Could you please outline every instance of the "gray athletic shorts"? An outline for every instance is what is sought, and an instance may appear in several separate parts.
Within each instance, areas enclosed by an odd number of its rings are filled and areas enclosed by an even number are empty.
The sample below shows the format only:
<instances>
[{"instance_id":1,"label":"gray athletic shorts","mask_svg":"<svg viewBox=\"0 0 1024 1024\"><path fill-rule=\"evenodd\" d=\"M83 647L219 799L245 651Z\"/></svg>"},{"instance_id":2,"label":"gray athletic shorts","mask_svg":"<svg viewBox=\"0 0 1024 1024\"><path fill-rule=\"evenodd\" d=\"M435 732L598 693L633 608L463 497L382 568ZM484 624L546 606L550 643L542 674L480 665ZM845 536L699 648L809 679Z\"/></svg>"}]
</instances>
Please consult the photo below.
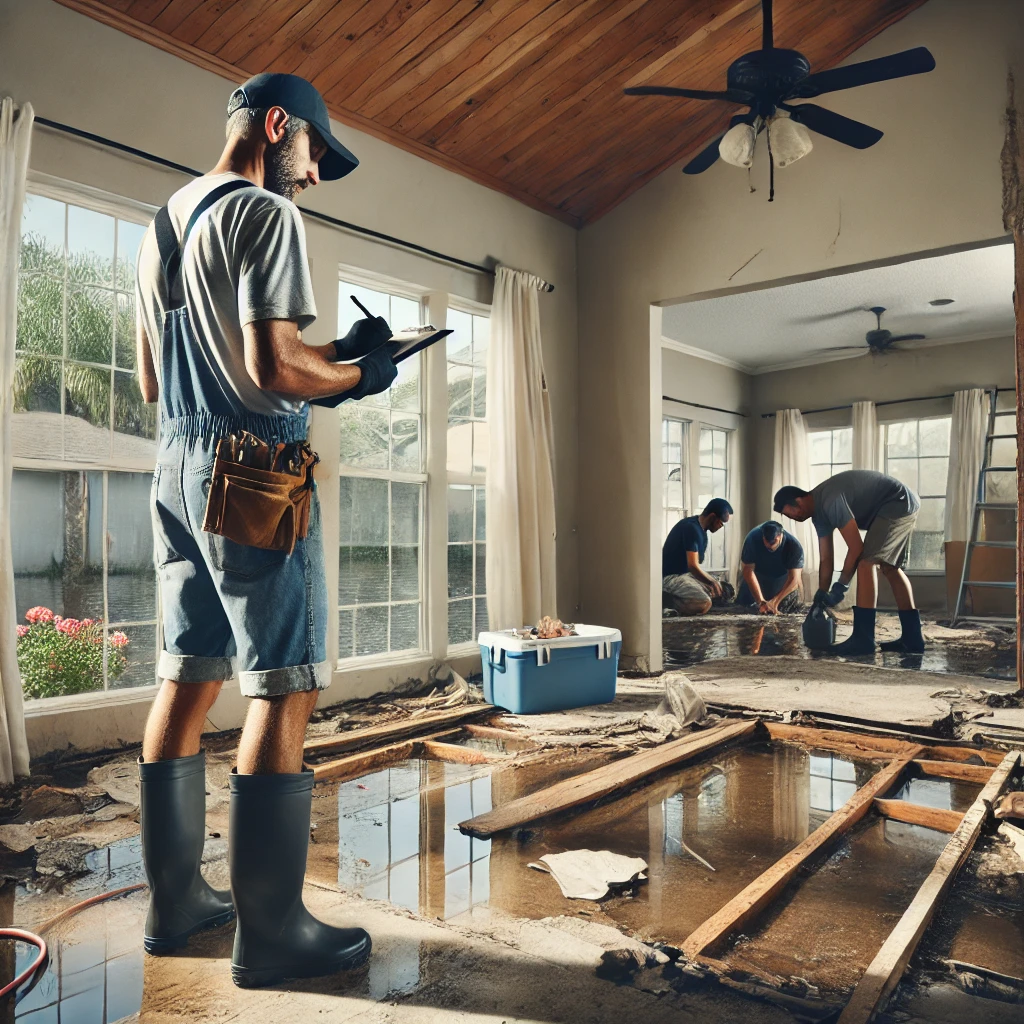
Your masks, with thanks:
<instances>
[{"instance_id":1,"label":"gray athletic shorts","mask_svg":"<svg viewBox=\"0 0 1024 1024\"><path fill-rule=\"evenodd\" d=\"M908 515L896 518L876 517L869 527L865 536L862 560L874 563L883 563L901 569L905 567L908 558L910 541L918 516L916 511Z\"/></svg>"}]
</instances>

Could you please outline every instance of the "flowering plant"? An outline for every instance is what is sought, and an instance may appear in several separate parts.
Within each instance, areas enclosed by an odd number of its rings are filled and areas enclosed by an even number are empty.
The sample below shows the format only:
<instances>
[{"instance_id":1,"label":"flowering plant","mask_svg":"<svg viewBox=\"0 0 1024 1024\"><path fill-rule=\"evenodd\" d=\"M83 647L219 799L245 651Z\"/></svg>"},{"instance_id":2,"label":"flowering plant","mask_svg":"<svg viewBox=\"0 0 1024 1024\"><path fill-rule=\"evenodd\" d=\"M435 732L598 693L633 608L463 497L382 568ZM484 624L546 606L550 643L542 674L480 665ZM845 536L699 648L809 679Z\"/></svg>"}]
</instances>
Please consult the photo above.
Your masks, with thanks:
<instances>
[{"instance_id":1,"label":"flowering plant","mask_svg":"<svg viewBox=\"0 0 1024 1024\"><path fill-rule=\"evenodd\" d=\"M115 631L104 641L103 620L66 618L55 614L48 608L38 606L28 610L25 615L26 625L17 625L17 652L24 694L28 699L81 693L102 688L104 656L106 658L108 678L112 680L120 677L127 668L128 660L124 652L129 640L123 632Z\"/></svg>"}]
</instances>

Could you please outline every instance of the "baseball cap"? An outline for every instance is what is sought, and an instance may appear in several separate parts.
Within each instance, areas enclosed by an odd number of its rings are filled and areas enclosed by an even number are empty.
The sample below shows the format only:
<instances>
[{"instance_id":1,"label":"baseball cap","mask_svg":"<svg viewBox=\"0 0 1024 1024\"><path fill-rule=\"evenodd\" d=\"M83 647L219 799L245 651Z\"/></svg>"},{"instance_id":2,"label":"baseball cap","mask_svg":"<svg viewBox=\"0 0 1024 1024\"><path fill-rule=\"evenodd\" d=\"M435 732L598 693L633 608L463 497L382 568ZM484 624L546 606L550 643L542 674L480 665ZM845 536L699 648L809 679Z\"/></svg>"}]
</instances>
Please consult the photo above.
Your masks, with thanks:
<instances>
[{"instance_id":1,"label":"baseball cap","mask_svg":"<svg viewBox=\"0 0 1024 1024\"><path fill-rule=\"evenodd\" d=\"M323 99L315 87L307 80L297 75L267 72L255 75L235 90L229 99L227 111L229 116L241 108L261 109L279 106L287 112L308 122L316 129L328 150L318 164L321 180L336 180L348 174L358 166L358 159L331 134L329 115Z\"/></svg>"}]
</instances>

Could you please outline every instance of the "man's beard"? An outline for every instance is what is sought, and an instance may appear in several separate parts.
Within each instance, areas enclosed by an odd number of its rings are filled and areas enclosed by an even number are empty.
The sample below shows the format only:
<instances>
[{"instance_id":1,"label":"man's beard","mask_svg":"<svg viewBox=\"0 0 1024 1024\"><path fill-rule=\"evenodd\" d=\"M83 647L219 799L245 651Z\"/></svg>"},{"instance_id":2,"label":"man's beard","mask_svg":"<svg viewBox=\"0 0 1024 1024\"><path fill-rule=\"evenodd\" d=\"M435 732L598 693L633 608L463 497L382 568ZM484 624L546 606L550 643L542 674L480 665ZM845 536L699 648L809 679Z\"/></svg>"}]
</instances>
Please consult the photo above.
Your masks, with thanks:
<instances>
[{"instance_id":1,"label":"man's beard","mask_svg":"<svg viewBox=\"0 0 1024 1024\"><path fill-rule=\"evenodd\" d=\"M296 153L295 135L289 135L279 143L273 144L267 148L264 160L264 188L289 200L293 200L305 187L307 183L305 176L299 173L299 160Z\"/></svg>"}]
</instances>

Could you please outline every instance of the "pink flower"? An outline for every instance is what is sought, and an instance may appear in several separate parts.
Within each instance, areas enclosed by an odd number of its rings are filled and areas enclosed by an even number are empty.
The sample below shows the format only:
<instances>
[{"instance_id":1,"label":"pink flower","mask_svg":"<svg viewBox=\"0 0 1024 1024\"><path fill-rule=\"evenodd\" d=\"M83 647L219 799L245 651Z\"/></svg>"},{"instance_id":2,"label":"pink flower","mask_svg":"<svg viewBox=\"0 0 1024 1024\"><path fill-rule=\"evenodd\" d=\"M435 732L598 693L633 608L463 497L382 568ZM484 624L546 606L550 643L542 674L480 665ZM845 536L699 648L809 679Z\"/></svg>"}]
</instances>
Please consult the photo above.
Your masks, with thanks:
<instances>
[{"instance_id":1,"label":"pink flower","mask_svg":"<svg viewBox=\"0 0 1024 1024\"><path fill-rule=\"evenodd\" d=\"M72 618L65 618L57 616L54 621L55 628L59 631L73 637L77 635L81 630L83 625L79 620Z\"/></svg>"},{"instance_id":2,"label":"pink flower","mask_svg":"<svg viewBox=\"0 0 1024 1024\"><path fill-rule=\"evenodd\" d=\"M17 625L16 629L18 638L23 637L29 633L29 626L25 625Z\"/></svg>"},{"instance_id":3,"label":"pink flower","mask_svg":"<svg viewBox=\"0 0 1024 1024\"><path fill-rule=\"evenodd\" d=\"M48 608L41 606L35 606L27 611L25 615L26 621L31 624L42 623L49 623L54 621L54 613Z\"/></svg>"},{"instance_id":4,"label":"pink flower","mask_svg":"<svg viewBox=\"0 0 1024 1024\"><path fill-rule=\"evenodd\" d=\"M117 648L122 648L128 645L129 639L125 633L121 631L115 631L110 636L111 645Z\"/></svg>"},{"instance_id":5,"label":"pink flower","mask_svg":"<svg viewBox=\"0 0 1024 1024\"><path fill-rule=\"evenodd\" d=\"M85 619L81 620L81 628L86 629L91 628L97 624L97 620L90 618Z\"/></svg>"}]
</instances>

